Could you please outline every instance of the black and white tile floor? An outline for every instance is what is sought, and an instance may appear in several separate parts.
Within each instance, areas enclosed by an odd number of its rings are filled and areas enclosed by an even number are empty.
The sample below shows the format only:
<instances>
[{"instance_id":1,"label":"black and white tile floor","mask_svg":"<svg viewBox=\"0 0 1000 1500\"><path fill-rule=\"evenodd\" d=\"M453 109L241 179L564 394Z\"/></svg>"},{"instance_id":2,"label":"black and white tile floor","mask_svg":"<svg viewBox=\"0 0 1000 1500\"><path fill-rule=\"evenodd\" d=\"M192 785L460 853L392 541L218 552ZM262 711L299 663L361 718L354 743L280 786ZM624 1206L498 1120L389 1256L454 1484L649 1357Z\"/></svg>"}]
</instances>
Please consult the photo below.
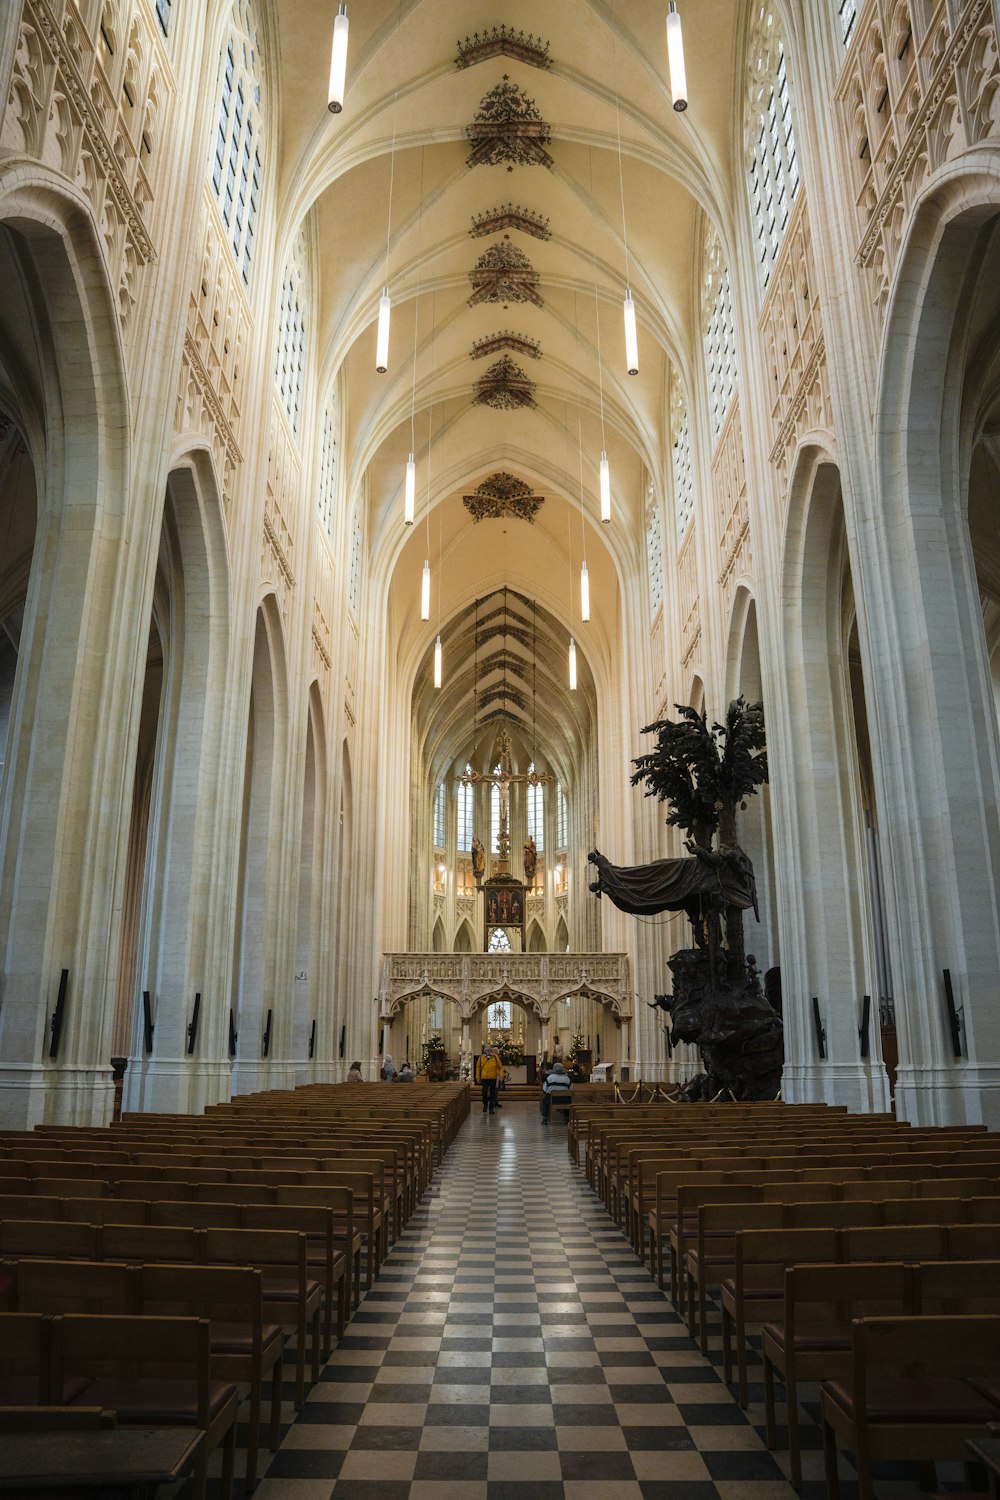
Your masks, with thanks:
<instances>
[{"instance_id":1,"label":"black and white tile floor","mask_svg":"<svg viewBox=\"0 0 1000 1500\"><path fill-rule=\"evenodd\" d=\"M535 1110L520 1104L487 1118L475 1109L425 1197L255 1490L255 1500L795 1500L778 1455L763 1448L762 1386L751 1384L751 1404L744 1414L720 1377L717 1338L708 1361L695 1348L669 1300L659 1292L568 1158L564 1126L543 1127ZM818 1500L825 1494L818 1430L805 1429L803 1500ZM918 1494L913 1481L886 1469L879 1500L910 1500ZM855 1500L856 1485L842 1485L843 1500Z\"/></svg>"}]
</instances>

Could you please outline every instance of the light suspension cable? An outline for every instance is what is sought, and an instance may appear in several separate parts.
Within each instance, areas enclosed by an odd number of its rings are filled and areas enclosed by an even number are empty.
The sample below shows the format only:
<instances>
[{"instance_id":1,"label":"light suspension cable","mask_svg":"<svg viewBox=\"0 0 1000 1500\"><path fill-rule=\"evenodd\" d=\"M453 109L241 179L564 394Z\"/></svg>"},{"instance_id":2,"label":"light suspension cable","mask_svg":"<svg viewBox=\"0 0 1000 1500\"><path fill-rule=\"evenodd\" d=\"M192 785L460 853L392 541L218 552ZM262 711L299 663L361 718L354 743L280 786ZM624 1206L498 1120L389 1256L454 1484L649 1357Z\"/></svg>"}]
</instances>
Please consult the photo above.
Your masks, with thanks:
<instances>
[{"instance_id":1,"label":"light suspension cable","mask_svg":"<svg viewBox=\"0 0 1000 1500\"><path fill-rule=\"evenodd\" d=\"M669 82L674 111L685 112L688 105L687 86L682 34L681 19L674 0L670 0L666 23Z\"/></svg>"},{"instance_id":2,"label":"light suspension cable","mask_svg":"<svg viewBox=\"0 0 1000 1500\"><path fill-rule=\"evenodd\" d=\"M597 280L598 274L596 251L593 251L595 314L597 359L599 379L600 418L601 424L601 451L599 469L600 516L603 524L609 524L611 519L611 492L610 469L606 448L604 401L603 388L603 369L601 345L600 308ZM593 149L590 147L590 184L591 198L593 202Z\"/></svg>"},{"instance_id":3,"label":"light suspension cable","mask_svg":"<svg viewBox=\"0 0 1000 1500\"><path fill-rule=\"evenodd\" d=\"M414 299L414 334L411 395L411 420L410 449L405 472L404 501L404 524L408 526L414 524L415 512L416 478L415 449L415 395L417 364L419 314L419 292ZM418 257L422 249L422 223L424 160L424 150L422 146L421 151L420 184L420 202L418 226Z\"/></svg>"},{"instance_id":4,"label":"light suspension cable","mask_svg":"<svg viewBox=\"0 0 1000 1500\"><path fill-rule=\"evenodd\" d=\"M615 94L617 146L619 173L626 286L623 306L627 373L631 376L638 375L638 354L636 313L630 285L630 265L627 235L620 122L620 106L617 79L617 58L614 5L612 0L611 15L614 90Z\"/></svg>"},{"instance_id":5,"label":"light suspension cable","mask_svg":"<svg viewBox=\"0 0 1000 1500\"><path fill-rule=\"evenodd\" d=\"M394 93L392 137L388 202L384 284L379 303L376 358L376 373L383 374L387 372L388 364L391 311L391 300L388 287L392 205L394 180L398 94L398 83ZM397 75L399 58L398 38L402 7L401 2L397 18L396 40Z\"/></svg>"},{"instance_id":6,"label":"light suspension cable","mask_svg":"<svg viewBox=\"0 0 1000 1500\"><path fill-rule=\"evenodd\" d=\"M572 549L572 517L571 508L567 505L567 556L570 580L569 601L569 615L571 622L573 618L573 572ZM570 690L576 690L577 682L576 649L575 641L571 628L570 633L568 655L568 666L569 686ZM567 403L566 418L566 434L568 443L569 423L569 409Z\"/></svg>"},{"instance_id":7,"label":"light suspension cable","mask_svg":"<svg viewBox=\"0 0 1000 1500\"><path fill-rule=\"evenodd\" d=\"M439 505L439 571L437 605L437 630L434 650L433 669L433 680L435 689L441 689L443 670L441 632L440 634L443 584L443 514L442 509Z\"/></svg>"},{"instance_id":8,"label":"light suspension cable","mask_svg":"<svg viewBox=\"0 0 1000 1500\"><path fill-rule=\"evenodd\" d=\"M580 587L581 621L590 622L590 592L586 553L586 522L584 498L582 429L582 402L578 386L577 401L578 432L579 500L581 520L582 556L581 564ZM574 292L574 326L578 346L579 344L579 333L577 315L577 298ZM578 348L577 368L578 372L578 382L583 381L580 373L581 365Z\"/></svg>"},{"instance_id":9,"label":"light suspension cable","mask_svg":"<svg viewBox=\"0 0 1000 1500\"><path fill-rule=\"evenodd\" d=\"M328 110L334 114L339 114L343 108L346 82L349 24L345 3L340 3L334 21L328 93Z\"/></svg>"}]
</instances>

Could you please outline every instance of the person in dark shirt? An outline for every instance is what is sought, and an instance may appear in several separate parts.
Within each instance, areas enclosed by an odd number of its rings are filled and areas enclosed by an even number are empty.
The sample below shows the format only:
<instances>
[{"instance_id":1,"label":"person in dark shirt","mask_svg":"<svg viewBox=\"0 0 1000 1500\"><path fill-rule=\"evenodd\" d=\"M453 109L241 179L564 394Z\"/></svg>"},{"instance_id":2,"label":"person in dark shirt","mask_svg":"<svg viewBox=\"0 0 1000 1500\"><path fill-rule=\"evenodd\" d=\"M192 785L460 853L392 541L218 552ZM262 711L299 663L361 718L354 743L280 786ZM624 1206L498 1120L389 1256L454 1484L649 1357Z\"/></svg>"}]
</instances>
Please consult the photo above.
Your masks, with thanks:
<instances>
[{"instance_id":1,"label":"person in dark shirt","mask_svg":"<svg viewBox=\"0 0 1000 1500\"><path fill-rule=\"evenodd\" d=\"M553 1093L567 1093L571 1091L572 1080L561 1061L557 1061L543 1083L542 1089L541 1108L542 1123L548 1126L551 1104L551 1097Z\"/></svg>"}]
</instances>

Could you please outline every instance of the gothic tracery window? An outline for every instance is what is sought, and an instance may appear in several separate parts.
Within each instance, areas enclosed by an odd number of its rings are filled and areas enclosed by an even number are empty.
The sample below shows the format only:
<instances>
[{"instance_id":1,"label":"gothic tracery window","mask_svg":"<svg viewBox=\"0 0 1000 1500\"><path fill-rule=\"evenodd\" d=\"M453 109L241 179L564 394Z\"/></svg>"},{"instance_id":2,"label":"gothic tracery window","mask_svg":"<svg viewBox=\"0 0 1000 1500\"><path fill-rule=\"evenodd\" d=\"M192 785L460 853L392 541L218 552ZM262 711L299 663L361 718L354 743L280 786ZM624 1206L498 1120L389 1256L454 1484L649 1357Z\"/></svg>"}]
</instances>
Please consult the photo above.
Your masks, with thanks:
<instances>
[{"instance_id":1,"label":"gothic tracery window","mask_svg":"<svg viewBox=\"0 0 1000 1500\"><path fill-rule=\"evenodd\" d=\"M706 236L702 290L702 310L706 367L713 442L718 438L736 388L736 363L735 334L730 277L723 258L721 244L715 229L710 227Z\"/></svg>"},{"instance_id":2,"label":"gothic tracery window","mask_svg":"<svg viewBox=\"0 0 1000 1500\"><path fill-rule=\"evenodd\" d=\"M694 507L694 491L690 425L687 403L683 388L675 371L671 370L670 438L671 447L674 508L677 545L682 542L693 517Z\"/></svg>"},{"instance_id":3,"label":"gothic tracery window","mask_svg":"<svg viewBox=\"0 0 1000 1500\"><path fill-rule=\"evenodd\" d=\"M766 2L761 6L751 35L745 128L748 182L761 286L767 286L800 181L788 79L786 46L776 16Z\"/></svg>"},{"instance_id":4,"label":"gothic tracery window","mask_svg":"<svg viewBox=\"0 0 1000 1500\"><path fill-rule=\"evenodd\" d=\"M245 284L249 282L262 182L261 147L261 91L257 73L257 33L251 0L234 0L230 33L223 59L222 85L211 181L237 265Z\"/></svg>"},{"instance_id":5,"label":"gothic tracery window","mask_svg":"<svg viewBox=\"0 0 1000 1500\"><path fill-rule=\"evenodd\" d=\"M305 285L305 248L304 235L300 234L290 255L282 282L278 329L275 376L283 408L295 434L298 435L304 383L306 322L305 315L306 290Z\"/></svg>"},{"instance_id":6,"label":"gothic tracery window","mask_svg":"<svg viewBox=\"0 0 1000 1500\"><path fill-rule=\"evenodd\" d=\"M527 785L527 834L534 839L537 852L541 853L544 848L544 789L542 785ZM533 761L527 770L529 775L535 773L535 766Z\"/></svg>"},{"instance_id":7,"label":"gothic tracery window","mask_svg":"<svg viewBox=\"0 0 1000 1500\"><path fill-rule=\"evenodd\" d=\"M464 852L471 850L473 833L473 786L459 781L456 791L456 817L457 821L456 842L457 849ZM465 775L472 775L472 765L467 763L465 769Z\"/></svg>"},{"instance_id":8,"label":"gothic tracery window","mask_svg":"<svg viewBox=\"0 0 1000 1500\"><path fill-rule=\"evenodd\" d=\"M488 947L488 951L493 952L512 952L510 939L505 929L499 927L494 929L491 935Z\"/></svg>"},{"instance_id":9,"label":"gothic tracery window","mask_svg":"<svg viewBox=\"0 0 1000 1500\"><path fill-rule=\"evenodd\" d=\"M324 415L321 454L318 506L318 518L325 533L332 541L334 533L335 501L336 496L338 447L337 442L336 404L333 398Z\"/></svg>"},{"instance_id":10,"label":"gothic tracery window","mask_svg":"<svg viewBox=\"0 0 1000 1500\"><path fill-rule=\"evenodd\" d=\"M647 486L646 501L646 539L647 573L650 615L655 616L663 602L664 584L662 547L662 530L660 509L651 480Z\"/></svg>"},{"instance_id":11,"label":"gothic tracery window","mask_svg":"<svg viewBox=\"0 0 1000 1500\"><path fill-rule=\"evenodd\" d=\"M848 47L852 38L857 14L857 0L835 0L839 18L841 36L844 47Z\"/></svg>"},{"instance_id":12,"label":"gothic tracery window","mask_svg":"<svg viewBox=\"0 0 1000 1500\"><path fill-rule=\"evenodd\" d=\"M565 791L561 783L557 783L556 788L556 849L561 852L568 850L568 806Z\"/></svg>"},{"instance_id":13,"label":"gothic tracery window","mask_svg":"<svg viewBox=\"0 0 1000 1500\"><path fill-rule=\"evenodd\" d=\"M363 536L360 504L356 504L354 513L352 530L348 594L349 609L357 620L361 594L362 548Z\"/></svg>"},{"instance_id":14,"label":"gothic tracery window","mask_svg":"<svg viewBox=\"0 0 1000 1500\"><path fill-rule=\"evenodd\" d=\"M445 846L445 809L446 787L443 781L438 784L435 794L433 812L433 837L435 849L443 850Z\"/></svg>"},{"instance_id":15,"label":"gothic tracery window","mask_svg":"<svg viewBox=\"0 0 1000 1500\"><path fill-rule=\"evenodd\" d=\"M490 851L495 854L499 854L500 810L500 791L498 783L492 782L490 788ZM501 767L498 760L491 773L494 777L500 775Z\"/></svg>"},{"instance_id":16,"label":"gothic tracery window","mask_svg":"<svg viewBox=\"0 0 1000 1500\"><path fill-rule=\"evenodd\" d=\"M511 1027L511 1005L507 1002L499 1001L491 1004L487 1011L487 1026L490 1031L509 1031Z\"/></svg>"}]
</instances>

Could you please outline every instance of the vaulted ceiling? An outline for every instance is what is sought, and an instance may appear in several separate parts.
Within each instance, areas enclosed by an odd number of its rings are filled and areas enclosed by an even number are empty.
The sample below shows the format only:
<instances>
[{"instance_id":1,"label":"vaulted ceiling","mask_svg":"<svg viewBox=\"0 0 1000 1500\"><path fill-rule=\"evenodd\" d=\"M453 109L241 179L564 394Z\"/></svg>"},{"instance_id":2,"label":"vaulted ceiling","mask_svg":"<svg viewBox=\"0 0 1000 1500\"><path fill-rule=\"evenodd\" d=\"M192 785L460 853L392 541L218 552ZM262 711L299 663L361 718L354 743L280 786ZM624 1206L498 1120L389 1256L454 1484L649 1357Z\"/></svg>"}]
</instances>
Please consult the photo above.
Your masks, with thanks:
<instances>
[{"instance_id":1,"label":"vaulted ceiling","mask_svg":"<svg viewBox=\"0 0 1000 1500\"><path fill-rule=\"evenodd\" d=\"M512 0L492 11L471 0L442 4L353 0L344 112L333 117L324 109L333 12L311 0L280 0L282 220L310 224L320 284L314 291L323 382L339 379L343 448L350 493L366 493L369 575L383 589L386 625L401 671L422 692L438 624L454 646L464 641L475 600L507 585L543 606L551 620L552 673L572 630L595 681L607 676L619 647L623 596L644 572L644 493L649 478L659 492L668 458L667 363L687 378L699 353L700 249L705 219L724 225L731 195L738 38L745 8L738 0L699 0L682 5L691 105L675 113L667 85L664 4L647 0ZM462 499L498 470L510 472L545 499L535 519L473 519ZM627 273L638 311L640 369L626 375L621 308ZM383 284L394 302L388 371L375 373L376 319ZM611 462L615 514L609 527L599 522L597 464L604 446ZM470 140L468 126L510 112L512 104L523 124L491 145L488 129ZM404 471L411 448L417 461L417 522L402 525ZM585 551L591 574L593 621L579 622L579 565ZM419 622L420 573L426 556L433 571L432 620ZM447 720L450 689L432 715ZM495 25L514 40L496 48ZM485 375L487 400L475 399Z\"/></svg>"}]
</instances>

